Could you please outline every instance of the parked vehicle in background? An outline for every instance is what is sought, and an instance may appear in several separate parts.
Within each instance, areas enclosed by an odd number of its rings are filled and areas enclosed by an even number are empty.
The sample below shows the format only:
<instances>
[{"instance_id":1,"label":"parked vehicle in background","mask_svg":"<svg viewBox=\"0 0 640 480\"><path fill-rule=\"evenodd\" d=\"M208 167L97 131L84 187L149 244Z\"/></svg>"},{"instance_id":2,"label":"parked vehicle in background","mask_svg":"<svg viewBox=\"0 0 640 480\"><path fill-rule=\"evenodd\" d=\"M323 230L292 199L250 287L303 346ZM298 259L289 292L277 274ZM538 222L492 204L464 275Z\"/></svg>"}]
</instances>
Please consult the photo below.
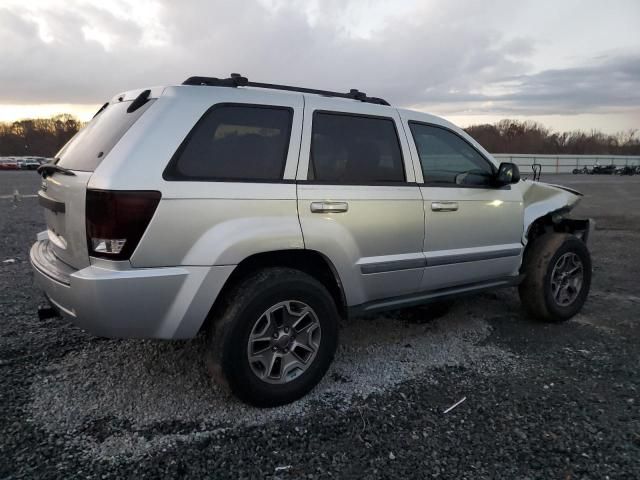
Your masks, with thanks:
<instances>
[{"instance_id":1,"label":"parked vehicle in background","mask_svg":"<svg viewBox=\"0 0 640 480\"><path fill-rule=\"evenodd\" d=\"M634 175L636 172L637 167L633 166L627 166L620 167L616 169L615 173L618 175Z\"/></svg>"},{"instance_id":2,"label":"parked vehicle in background","mask_svg":"<svg viewBox=\"0 0 640 480\"><path fill-rule=\"evenodd\" d=\"M636 166L632 166L628 165L619 167L613 164L604 166L598 165L596 164L591 170L586 166L581 168L577 168L573 169L572 174L606 174L629 175L640 174L640 165Z\"/></svg>"},{"instance_id":3,"label":"parked vehicle in background","mask_svg":"<svg viewBox=\"0 0 640 480\"><path fill-rule=\"evenodd\" d=\"M603 174L610 175L614 174L616 170L616 166L613 164L609 165L604 165L606 166L599 165L595 165L590 173L594 174Z\"/></svg>"},{"instance_id":4,"label":"parked vehicle in background","mask_svg":"<svg viewBox=\"0 0 640 480\"><path fill-rule=\"evenodd\" d=\"M20 169L31 170L36 170L41 164L41 163L37 158L33 157L31 158L25 158L18 160L18 165Z\"/></svg>"},{"instance_id":5,"label":"parked vehicle in background","mask_svg":"<svg viewBox=\"0 0 640 480\"><path fill-rule=\"evenodd\" d=\"M18 163L15 159L9 157L9 158L0 159L0 170L16 170L19 168Z\"/></svg>"},{"instance_id":6,"label":"parked vehicle in background","mask_svg":"<svg viewBox=\"0 0 640 480\"><path fill-rule=\"evenodd\" d=\"M48 225L29 252L35 276L55 309L94 334L106 337L184 339L205 331L208 339L207 359L213 374L244 401L263 407L291 402L310 391L326 373L337 347L339 318L421 304L500 287L517 286L525 310L536 319L552 322L566 321L582 308L591 284L591 259L586 244L593 222L565 216L583 195L566 187L521 180L515 163L499 163L465 132L442 118L393 106L356 90L341 93L251 82L234 74L229 78L191 77L180 85L120 93L103 106L87 126L60 151L53 163L39 167L43 180L38 196Z\"/></svg>"},{"instance_id":7,"label":"parked vehicle in background","mask_svg":"<svg viewBox=\"0 0 640 480\"><path fill-rule=\"evenodd\" d=\"M50 161L52 159L39 156L26 156L16 157L10 156L8 157L0 157L0 169L11 170L21 169L28 170L36 170L41 165Z\"/></svg>"}]
</instances>

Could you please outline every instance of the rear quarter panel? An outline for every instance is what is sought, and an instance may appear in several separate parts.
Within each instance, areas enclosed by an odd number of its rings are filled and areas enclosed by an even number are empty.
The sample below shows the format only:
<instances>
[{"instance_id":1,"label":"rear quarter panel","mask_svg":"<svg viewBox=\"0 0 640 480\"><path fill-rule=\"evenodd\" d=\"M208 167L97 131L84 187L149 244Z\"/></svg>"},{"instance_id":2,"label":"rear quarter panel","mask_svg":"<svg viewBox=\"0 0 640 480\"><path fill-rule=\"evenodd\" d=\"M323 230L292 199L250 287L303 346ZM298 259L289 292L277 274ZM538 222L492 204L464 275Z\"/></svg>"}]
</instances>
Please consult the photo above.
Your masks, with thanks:
<instances>
[{"instance_id":1,"label":"rear quarter panel","mask_svg":"<svg viewBox=\"0 0 640 480\"><path fill-rule=\"evenodd\" d=\"M133 265L139 267L186 265L234 265L253 254L267 251L304 248L297 212L295 184L282 185L256 184L217 183L211 185L217 195L207 198L182 198L162 199L153 219L131 260Z\"/></svg>"},{"instance_id":2,"label":"rear quarter panel","mask_svg":"<svg viewBox=\"0 0 640 480\"><path fill-rule=\"evenodd\" d=\"M258 90L195 86L166 87L162 95L134 125L111 151L108 159L97 168L89 184L89 188L123 190L156 190L162 192L162 199L147 229L131 259L133 267L234 265L252 254L266 251L304 247L297 211L295 176L299 154L303 109L303 98L300 94L265 92ZM166 181L162 175L171 158L195 124L210 107L220 103L234 103L281 106L293 108L292 128L283 180L276 182Z\"/></svg>"}]
</instances>

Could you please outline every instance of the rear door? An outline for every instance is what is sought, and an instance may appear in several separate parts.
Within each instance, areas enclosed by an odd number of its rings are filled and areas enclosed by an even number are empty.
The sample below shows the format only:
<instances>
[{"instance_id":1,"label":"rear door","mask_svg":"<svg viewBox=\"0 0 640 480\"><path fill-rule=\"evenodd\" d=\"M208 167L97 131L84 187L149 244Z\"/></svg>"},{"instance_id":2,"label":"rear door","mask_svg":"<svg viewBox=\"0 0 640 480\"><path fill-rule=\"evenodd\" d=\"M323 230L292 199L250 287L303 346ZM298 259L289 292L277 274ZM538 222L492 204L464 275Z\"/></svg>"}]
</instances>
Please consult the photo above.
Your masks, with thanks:
<instances>
[{"instance_id":1,"label":"rear door","mask_svg":"<svg viewBox=\"0 0 640 480\"><path fill-rule=\"evenodd\" d=\"M376 299L411 293L418 288L424 265L424 256L422 251L424 231L424 215L421 195L415 180L405 135L401 135L400 119L396 110L369 104L311 96L305 98L305 108L302 147L298 176L298 209L306 248L321 252L331 260L343 283L349 305L357 305Z\"/></svg>"},{"instance_id":2,"label":"rear door","mask_svg":"<svg viewBox=\"0 0 640 480\"><path fill-rule=\"evenodd\" d=\"M523 204L521 194L510 186L494 187L490 181L497 170L494 164L461 133L442 125L409 120L405 126L411 140L412 153L419 162L418 176L422 176L420 188L424 199L425 223L424 250L427 264L421 286L422 291L491 280L517 275L522 251L521 237L523 228Z\"/></svg>"},{"instance_id":3,"label":"rear door","mask_svg":"<svg viewBox=\"0 0 640 480\"><path fill-rule=\"evenodd\" d=\"M107 158L110 151L128 130L152 104L154 100L150 99L134 110L129 108L136 95L132 94L112 104L106 104L87 125L72 138L55 157L54 161L57 166L67 169L68 173L49 171L43 179L39 193L40 204L44 207L48 236L55 255L69 265L79 269L90 265L86 238L85 207L87 185L95 169Z\"/></svg>"}]
</instances>

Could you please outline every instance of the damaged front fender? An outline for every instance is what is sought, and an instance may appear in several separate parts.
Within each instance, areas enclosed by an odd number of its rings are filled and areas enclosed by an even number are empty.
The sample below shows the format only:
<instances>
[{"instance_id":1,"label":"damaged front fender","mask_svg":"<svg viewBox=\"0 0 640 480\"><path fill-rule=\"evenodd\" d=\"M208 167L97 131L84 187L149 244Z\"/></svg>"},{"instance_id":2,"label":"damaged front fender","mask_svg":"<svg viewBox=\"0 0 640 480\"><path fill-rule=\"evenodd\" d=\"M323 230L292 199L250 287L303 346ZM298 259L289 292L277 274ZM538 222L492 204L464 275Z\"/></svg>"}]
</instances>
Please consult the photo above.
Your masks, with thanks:
<instances>
[{"instance_id":1,"label":"damaged front fender","mask_svg":"<svg viewBox=\"0 0 640 480\"><path fill-rule=\"evenodd\" d=\"M573 233L586 242L590 232L595 227L592 219L581 219L567 218L566 216L579 202L583 195L578 191L562 186L539 182L521 181L518 186L522 189L524 216L522 241L525 246L534 235L548 231L555 231Z\"/></svg>"}]
</instances>

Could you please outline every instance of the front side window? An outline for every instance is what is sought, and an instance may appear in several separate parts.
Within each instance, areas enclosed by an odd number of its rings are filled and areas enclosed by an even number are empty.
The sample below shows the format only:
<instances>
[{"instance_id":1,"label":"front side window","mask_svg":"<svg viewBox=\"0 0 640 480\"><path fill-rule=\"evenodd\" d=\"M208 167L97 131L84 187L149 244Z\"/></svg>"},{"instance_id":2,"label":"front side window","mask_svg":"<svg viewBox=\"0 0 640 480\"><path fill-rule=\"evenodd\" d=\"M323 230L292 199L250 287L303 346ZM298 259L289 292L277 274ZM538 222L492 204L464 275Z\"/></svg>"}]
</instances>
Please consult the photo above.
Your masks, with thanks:
<instances>
[{"instance_id":1,"label":"front side window","mask_svg":"<svg viewBox=\"0 0 640 480\"><path fill-rule=\"evenodd\" d=\"M334 113L316 112L313 118L313 124L310 161L308 179L323 182L343 184L359 184L393 182L405 182L405 177L402 154L394 122L391 118L368 117Z\"/></svg>"},{"instance_id":2,"label":"front side window","mask_svg":"<svg viewBox=\"0 0 640 480\"><path fill-rule=\"evenodd\" d=\"M283 107L269 107L238 105L218 105L209 110L200 120L175 154L163 176L168 180L237 180L272 181L282 179L288 150L292 119L292 109Z\"/></svg>"},{"instance_id":3,"label":"front side window","mask_svg":"<svg viewBox=\"0 0 640 480\"><path fill-rule=\"evenodd\" d=\"M474 148L458 135L446 129L434 126L410 122L410 127L420 160L425 183L462 185L475 186L489 185L493 177L493 169L490 163Z\"/></svg>"}]
</instances>

